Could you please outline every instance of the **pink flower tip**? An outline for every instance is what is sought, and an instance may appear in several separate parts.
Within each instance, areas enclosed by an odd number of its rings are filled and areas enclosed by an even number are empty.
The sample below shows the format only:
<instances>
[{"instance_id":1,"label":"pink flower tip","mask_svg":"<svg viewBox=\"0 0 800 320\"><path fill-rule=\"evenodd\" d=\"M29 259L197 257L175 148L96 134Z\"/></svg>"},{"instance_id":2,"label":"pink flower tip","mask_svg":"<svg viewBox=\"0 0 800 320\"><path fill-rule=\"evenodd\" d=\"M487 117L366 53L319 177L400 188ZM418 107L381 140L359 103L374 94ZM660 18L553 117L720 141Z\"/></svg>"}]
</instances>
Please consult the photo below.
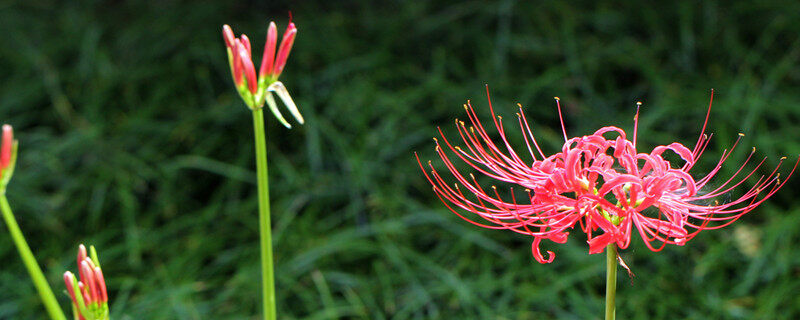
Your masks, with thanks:
<instances>
[{"instance_id":1,"label":"pink flower tip","mask_svg":"<svg viewBox=\"0 0 800 320\"><path fill-rule=\"evenodd\" d=\"M87 252L86 247L82 244L79 245L79 246L77 258L77 262L80 264L83 260L87 258Z\"/></svg>"},{"instance_id":2,"label":"pink flower tip","mask_svg":"<svg viewBox=\"0 0 800 320\"><path fill-rule=\"evenodd\" d=\"M223 26L223 36L227 47L233 50L235 44L234 42L234 38L235 38L232 30L230 26L226 24L224 25Z\"/></svg>"}]
</instances>

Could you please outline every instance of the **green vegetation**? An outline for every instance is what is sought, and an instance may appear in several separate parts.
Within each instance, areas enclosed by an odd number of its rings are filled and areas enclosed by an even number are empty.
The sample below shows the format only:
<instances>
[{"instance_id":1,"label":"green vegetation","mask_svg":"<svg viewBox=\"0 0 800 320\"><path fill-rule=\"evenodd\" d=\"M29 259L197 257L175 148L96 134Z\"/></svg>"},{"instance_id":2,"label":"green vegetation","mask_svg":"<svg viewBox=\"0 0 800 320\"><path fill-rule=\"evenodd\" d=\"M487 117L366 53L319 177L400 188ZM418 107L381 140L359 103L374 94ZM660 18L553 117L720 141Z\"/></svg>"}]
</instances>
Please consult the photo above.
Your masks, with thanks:
<instances>
[{"instance_id":1,"label":"green vegetation","mask_svg":"<svg viewBox=\"0 0 800 320\"><path fill-rule=\"evenodd\" d=\"M230 79L220 28L224 22L263 45L268 20L275 19L283 30L290 9L300 32L282 78L307 121L289 131L271 118L267 123L278 319L599 319L604 307L604 254L588 255L585 239L575 233L567 244L542 244L559 255L552 265L540 265L531 257L529 237L473 227L441 206L420 172L412 152L435 161L432 140L437 124L449 135L456 133L452 120L465 117L461 103L470 98L488 120L483 84L489 84L497 113L513 118L517 102L523 103L546 153L560 148L560 129L552 96L562 98L568 134L581 136L608 124L630 130L636 101L643 101L638 144L642 149L675 141L693 144L702 124L711 87L717 90L710 128L715 138L697 169L708 170L741 131L747 134L726 169L731 174L754 145L772 168L780 156L796 157L800 150L800 9L798 3L683 2L657 5L584 2L573 6L557 2L474 1L430 4L425 1L383 3L310 1L278 5L208 3L56 1L0 2L0 122L13 124L19 143L19 160L7 194L20 226L64 308L68 305L60 274L74 264L74 250L80 241L101 247L113 319L257 319L260 305L257 195L251 120ZM629 249L619 252L636 275L635 279L620 271L616 302L619 319L790 319L800 317L800 200L796 195L800 182L797 176L769 202L726 229L704 232L684 247L670 246L658 253L650 252L637 237ZM46 314L8 235L0 232L0 319L42 319Z\"/></svg>"}]
</instances>

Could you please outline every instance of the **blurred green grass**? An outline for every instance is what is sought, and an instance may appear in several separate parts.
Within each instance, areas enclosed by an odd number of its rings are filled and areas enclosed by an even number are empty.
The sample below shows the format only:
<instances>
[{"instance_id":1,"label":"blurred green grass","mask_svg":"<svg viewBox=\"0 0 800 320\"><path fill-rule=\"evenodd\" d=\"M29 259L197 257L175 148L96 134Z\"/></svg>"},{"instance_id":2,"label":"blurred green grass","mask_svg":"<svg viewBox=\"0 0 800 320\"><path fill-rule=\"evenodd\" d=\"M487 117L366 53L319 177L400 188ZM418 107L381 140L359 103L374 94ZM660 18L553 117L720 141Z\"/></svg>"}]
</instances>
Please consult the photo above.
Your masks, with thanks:
<instances>
[{"instance_id":1,"label":"blurred green grass","mask_svg":"<svg viewBox=\"0 0 800 320\"><path fill-rule=\"evenodd\" d=\"M224 23L251 36L259 53L269 18L277 20L282 31L290 9L300 30L283 79L306 117L307 125L289 131L268 120L278 307L282 319L598 319L603 306L604 256L587 254L586 241L576 234L566 245L543 245L559 255L552 265L538 265L530 255L530 239L515 234L475 228L447 211L437 200L416 166L413 151L431 160L436 125L453 134L452 119L463 116L462 102L470 98L486 116L484 84L489 84L498 113L513 116L516 101L524 104L546 152L559 148L560 131L551 97L563 99L568 133L582 136L608 124L630 129L635 101L643 101L639 143L647 147L674 141L692 144L701 125L711 87L717 90L711 126L715 139L699 170L706 170L740 132L746 133L738 160L754 145L772 166L779 156L800 154L800 24L800 5L793 2L680 2L654 5L612 1L575 3L498 1L432 2L307 1L289 4L114 1L0 1L0 115L0 119L15 126L20 144L20 162L7 194L18 219L53 286L61 292L60 273L71 267L78 242L96 244L108 279L114 319L258 319L259 284L254 166L249 115L231 85L219 27ZM623 255L638 277L620 280L617 302L621 319L791 319L800 317L800 254L800 209L795 178L771 201L727 229L702 233L686 247L671 246L659 253L649 252L637 238ZM0 319L41 319L45 314L8 237L0 236Z\"/></svg>"}]
</instances>

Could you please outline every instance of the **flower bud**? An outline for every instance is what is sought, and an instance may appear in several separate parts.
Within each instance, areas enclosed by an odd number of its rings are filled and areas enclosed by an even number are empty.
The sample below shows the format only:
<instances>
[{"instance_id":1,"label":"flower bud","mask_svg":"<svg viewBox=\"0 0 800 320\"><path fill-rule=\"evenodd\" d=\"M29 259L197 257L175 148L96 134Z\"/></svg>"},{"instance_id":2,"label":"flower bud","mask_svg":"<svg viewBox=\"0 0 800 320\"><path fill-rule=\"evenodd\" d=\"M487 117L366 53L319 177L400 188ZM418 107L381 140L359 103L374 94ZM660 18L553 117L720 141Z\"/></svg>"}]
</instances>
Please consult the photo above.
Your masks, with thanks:
<instances>
[{"instance_id":1,"label":"flower bud","mask_svg":"<svg viewBox=\"0 0 800 320\"><path fill-rule=\"evenodd\" d=\"M274 68L272 73L276 79L281 73L285 65L294 42L295 37L297 33L297 29L294 24L295 23L290 23L285 32L282 41L276 57Z\"/></svg>"},{"instance_id":2,"label":"flower bud","mask_svg":"<svg viewBox=\"0 0 800 320\"><path fill-rule=\"evenodd\" d=\"M2 142L0 148L0 171L5 170L9 165L11 161L14 141L13 138L13 129L11 125L5 124L2 128Z\"/></svg>"},{"instance_id":3,"label":"flower bud","mask_svg":"<svg viewBox=\"0 0 800 320\"><path fill-rule=\"evenodd\" d=\"M259 77L262 78L272 75L272 71L275 58L275 54L277 42L277 28L275 22L270 22L263 54L261 68L260 66Z\"/></svg>"}]
</instances>

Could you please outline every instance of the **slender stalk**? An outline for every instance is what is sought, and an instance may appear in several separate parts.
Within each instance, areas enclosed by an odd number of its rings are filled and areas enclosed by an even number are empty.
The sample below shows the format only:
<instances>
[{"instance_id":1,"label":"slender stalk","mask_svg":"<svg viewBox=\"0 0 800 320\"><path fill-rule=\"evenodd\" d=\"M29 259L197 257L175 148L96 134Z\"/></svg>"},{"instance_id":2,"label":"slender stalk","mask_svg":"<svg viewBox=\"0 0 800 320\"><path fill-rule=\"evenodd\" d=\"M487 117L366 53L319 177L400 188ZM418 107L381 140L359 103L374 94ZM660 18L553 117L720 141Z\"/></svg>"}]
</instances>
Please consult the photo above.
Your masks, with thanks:
<instances>
[{"instance_id":1,"label":"slender stalk","mask_svg":"<svg viewBox=\"0 0 800 320\"><path fill-rule=\"evenodd\" d=\"M0 196L0 209L13 241L15 244L22 260L34 284L51 319L58 320L67 320L55 297L45 277L23 235L14 217L4 192Z\"/></svg>"},{"instance_id":2,"label":"slender stalk","mask_svg":"<svg viewBox=\"0 0 800 320\"><path fill-rule=\"evenodd\" d=\"M607 266L606 289L606 295L605 318L607 320L615 320L615 303L617 272L617 249L616 244L611 243L606 249L607 255Z\"/></svg>"},{"instance_id":3,"label":"slender stalk","mask_svg":"<svg viewBox=\"0 0 800 320\"><path fill-rule=\"evenodd\" d=\"M263 112L263 108L257 108L252 111L254 124L255 144L258 184L259 216L260 241L262 272L262 303L265 320L276 320L276 306L274 282L271 231L270 212L267 159L266 140Z\"/></svg>"}]
</instances>

